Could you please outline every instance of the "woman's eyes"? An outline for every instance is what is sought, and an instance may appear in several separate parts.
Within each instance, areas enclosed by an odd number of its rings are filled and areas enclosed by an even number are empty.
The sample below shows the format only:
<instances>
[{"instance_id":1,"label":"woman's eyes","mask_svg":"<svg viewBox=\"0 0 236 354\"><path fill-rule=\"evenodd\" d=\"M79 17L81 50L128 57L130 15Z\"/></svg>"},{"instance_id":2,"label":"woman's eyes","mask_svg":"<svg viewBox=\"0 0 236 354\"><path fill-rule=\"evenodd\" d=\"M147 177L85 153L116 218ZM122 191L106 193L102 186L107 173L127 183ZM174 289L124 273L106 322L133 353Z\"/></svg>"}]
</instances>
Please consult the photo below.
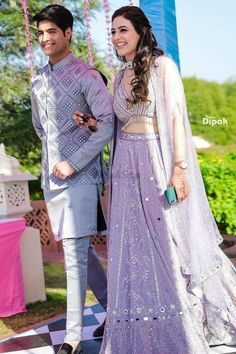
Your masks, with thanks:
<instances>
[{"instance_id":1,"label":"woman's eyes","mask_svg":"<svg viewBox=\"0 0 236 354\"><path fill-rule=\"evenodd\" d=\"M127 29L120 29L119 33L120 32L127 32ZM111 31L111 34L114 35L116 34L116 31Z\"/></svg>"}]
</instances>

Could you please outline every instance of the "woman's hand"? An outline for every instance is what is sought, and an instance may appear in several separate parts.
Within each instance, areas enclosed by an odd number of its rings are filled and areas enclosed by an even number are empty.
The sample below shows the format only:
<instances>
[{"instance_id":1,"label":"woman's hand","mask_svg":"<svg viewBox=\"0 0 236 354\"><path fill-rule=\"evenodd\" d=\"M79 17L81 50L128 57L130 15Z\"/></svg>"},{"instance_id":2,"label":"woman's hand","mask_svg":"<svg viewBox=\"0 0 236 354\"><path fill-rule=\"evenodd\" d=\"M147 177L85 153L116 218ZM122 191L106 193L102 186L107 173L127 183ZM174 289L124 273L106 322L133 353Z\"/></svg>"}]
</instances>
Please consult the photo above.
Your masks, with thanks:
<instances>
[{"instance_id":1,"label":"woman's hand","mask_svg":"<svg viewBox=\"0 0 236 354\"><path fill-rule=\"evenodd\" d=\"M184 170L178 167L179 166L174 166L173 174L170 183L170 185L174 186L177 194L177 198L179 202L183 201L189 194L189 188L188 183L186 170Z\"/></svg>"},{"instance_id":2,"label":"woman's hand","mask_svg":"<svg viewBox=\"0 0 236 354\"><path fill-rule=\"evenodd\" d=\"M74 121L79 125L82 127L88 128L88 127L87 123L84 122L82 118L83 116L83 112L77 111L76 111L73 116Z\"/></svg>"},{"instance_id":3,"label":"woman's hand","mask_svg":"<svg viewBox=\"0 0 236 354\"><path fill-rule=\"evenodd\" d=\"M86 114L80 111L76 111L73 116L74 121L80 126L84 128L90 129L88 128L91 127L96 127L97 124L96 119L93 118L92 115L88 114ZM82 118L85 117L85 119ZM85 121L86 118L86 123Z\"/></svg>"}]
</instances>

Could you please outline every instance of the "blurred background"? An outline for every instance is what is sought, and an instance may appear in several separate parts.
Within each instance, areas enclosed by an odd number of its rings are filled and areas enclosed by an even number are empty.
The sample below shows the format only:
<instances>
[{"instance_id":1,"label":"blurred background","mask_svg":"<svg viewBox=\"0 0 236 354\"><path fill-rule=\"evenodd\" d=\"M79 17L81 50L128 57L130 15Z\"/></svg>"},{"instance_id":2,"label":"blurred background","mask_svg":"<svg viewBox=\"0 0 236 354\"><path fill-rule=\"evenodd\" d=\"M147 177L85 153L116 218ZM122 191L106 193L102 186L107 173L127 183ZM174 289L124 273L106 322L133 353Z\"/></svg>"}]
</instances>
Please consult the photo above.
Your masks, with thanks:
<instances>
[{"instance_id":1,"label":"blurred background","mask_svg":"<svg viewBox=\"0 0 236 354\"><path fill-rule=\"evenodd\" d=\"M236 244L229 235L236 235L236 50L235 43L236 24L235 20L236 6L235 0L197 0L165 0L166 11L170 3L175 4L175 10L177 27L176 31L178 39L178 57L187 100L187 106L200 166L204 181L208 199L213 213L224 239L222 247L230 250L229 255L236 264ZM24 327L35 324L64 312L66 307L66 282L64 270L62 249L55 241L51 231L40 185L41 153L41 143L35 133L31 121L30 86L30 74L47 63L47 59L38 47L36 39L36 28L31 18L43 8L54 1L31 0L27 1L1 0L0 5L0 142L5 144L7 153L15 157L20 161L22 170L29 171L39 179L29 182L31 202L34 210L26 216L28 224L40 229L47 302L27 305L27 313L13 316L0 321L0 337L9 335ZM114 10L120 6L129 5L131 1L88 1L85 10L84 1L65 0L60 3L70 9L75 17L74 33L71 47L77 57L86 61L90 61L106 75L109 81L110 93L114 75L119 69L119 65L108 42L110 29L109 19ZM96 238L95 244L106 268L105 240ZM96 300L89 289L86 300L88 306ZM104 158L109 163L108 149L104 148ZM139 0L131 2L139 7ZM147 0L140 1L145 5Z\"/></svg>"},{"instance_id":2,"label":"blurred background","mask_svg":"<svg viewBox=\"0 0 236 354\"><path fill-rule=\"evenodd\" d=\"M209 201L216 220L222 232L229 234L236 234L236 96L236 50L233 37L236 25L233 17L236 11L236 2L232 0L222 1L218 0L198 1L175 0L180 67L186 94L188 111L201 168ZM4 143L9 154L19 159L23 168L40 177L40 169L41 147L32 127L29 88L30 70L27 49L27 36L25 36L25 22L20 2L11 0L2 0L0 6L0 111L0 142ZM112 80L110 67L111 61L111 48L108 47L107 28L110 24L105 20L104 11L104 1L89 1L90 34L92 41L92 53L94 64L108 76L110 90ZM89 18L84 15L84 1L65 0L60 2L70 9L75 17L75 22L72 49L76 55L83 60L87 60L89 55L88 42L86 35L86 22ZM33 15L53 1L29 0L28 6L30 33L29 37L32 43L32 62L35 70L45 64L47 60L38 47L36 42L35 29L32 19ZM43 199L40 187L40 179L30 182L31 200ZM113 0L109 2L111 15L117 7L130 4L128 1L117 1ZM119 68L119 64L113 56L113 66L114 74ZM139 5L139 1L133 1L133 5ZM210 123L214 120L218 123L214 126ZM107 149L104 156L108 162Z\"/></svg>"}]
</instances>

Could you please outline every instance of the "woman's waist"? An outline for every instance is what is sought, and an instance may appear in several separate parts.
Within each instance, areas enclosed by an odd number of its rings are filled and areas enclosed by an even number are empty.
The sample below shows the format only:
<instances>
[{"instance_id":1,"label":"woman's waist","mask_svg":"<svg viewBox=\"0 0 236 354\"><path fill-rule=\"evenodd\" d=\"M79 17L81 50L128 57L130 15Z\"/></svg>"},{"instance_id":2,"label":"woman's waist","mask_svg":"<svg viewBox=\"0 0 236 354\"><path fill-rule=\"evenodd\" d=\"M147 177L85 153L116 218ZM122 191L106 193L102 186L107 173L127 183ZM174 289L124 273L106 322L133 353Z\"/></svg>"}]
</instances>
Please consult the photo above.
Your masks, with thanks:
<instances>
[{"instance_id":1,"label":"woman's waist","mask_svg":"<svg viewBox=\"0 0 236 354\"><path fill-rule=\"evenodd\" d=\"M123 125L121 129L123 133L136 134L157 134L158 132L158 126L156 117L147 116L141 115L132 115L126 124Z\"/></svg>"},{"instance_id":2,"label":"woman's waist","mask_svg":"<svg viewBox=\"0 0 236 354\"><path fill-rule=\"evenodd\" d=\"M151 133L131 133L121 132L119 138L119 139L124 140L133 141L137 142L138 140L139 142L142 141L155 140L159 141L160 139L159 134Z\"/></svg>"}]
</instances>

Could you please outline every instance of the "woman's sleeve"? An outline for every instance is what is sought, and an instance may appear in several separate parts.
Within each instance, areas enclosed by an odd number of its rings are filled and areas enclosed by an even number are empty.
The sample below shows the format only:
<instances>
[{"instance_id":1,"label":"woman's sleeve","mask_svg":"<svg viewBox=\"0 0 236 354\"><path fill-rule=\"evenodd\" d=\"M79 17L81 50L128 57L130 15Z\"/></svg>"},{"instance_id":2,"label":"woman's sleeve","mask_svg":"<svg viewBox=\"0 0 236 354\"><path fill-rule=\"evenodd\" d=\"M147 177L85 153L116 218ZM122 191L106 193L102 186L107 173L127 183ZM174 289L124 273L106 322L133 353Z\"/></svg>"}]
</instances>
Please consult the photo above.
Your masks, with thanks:
<instances>
[{"instance_id":1,"label":"woman's sleeve","mask_svg":"<svg viewBox=\"0 0 236 354\"><path fill-rule=\"evenodd\" d=\"M184 115L186 111L186 102L183 84L179 72L178 68L174 61L170 57L165 57L163 75L164 73L164 93L168 112L171 116L171 118L177 117L183 121Z\"/></svg>"},{"instance_id":2,"label":"woman's sleeve","mask_svg":"<svg viewBox=\"0 0 236 354\"><path fill-rule=\"evenodd\" d=\"M174 160L178 161L186 158L186 133L185 129L186 109L186 102L183 84L180 76L178 68L174 61L166 56L165 60L164 73L164 92L166 103L166 108L169 116L172 123L173 134Z\"/></svg>"}]
</instances>

